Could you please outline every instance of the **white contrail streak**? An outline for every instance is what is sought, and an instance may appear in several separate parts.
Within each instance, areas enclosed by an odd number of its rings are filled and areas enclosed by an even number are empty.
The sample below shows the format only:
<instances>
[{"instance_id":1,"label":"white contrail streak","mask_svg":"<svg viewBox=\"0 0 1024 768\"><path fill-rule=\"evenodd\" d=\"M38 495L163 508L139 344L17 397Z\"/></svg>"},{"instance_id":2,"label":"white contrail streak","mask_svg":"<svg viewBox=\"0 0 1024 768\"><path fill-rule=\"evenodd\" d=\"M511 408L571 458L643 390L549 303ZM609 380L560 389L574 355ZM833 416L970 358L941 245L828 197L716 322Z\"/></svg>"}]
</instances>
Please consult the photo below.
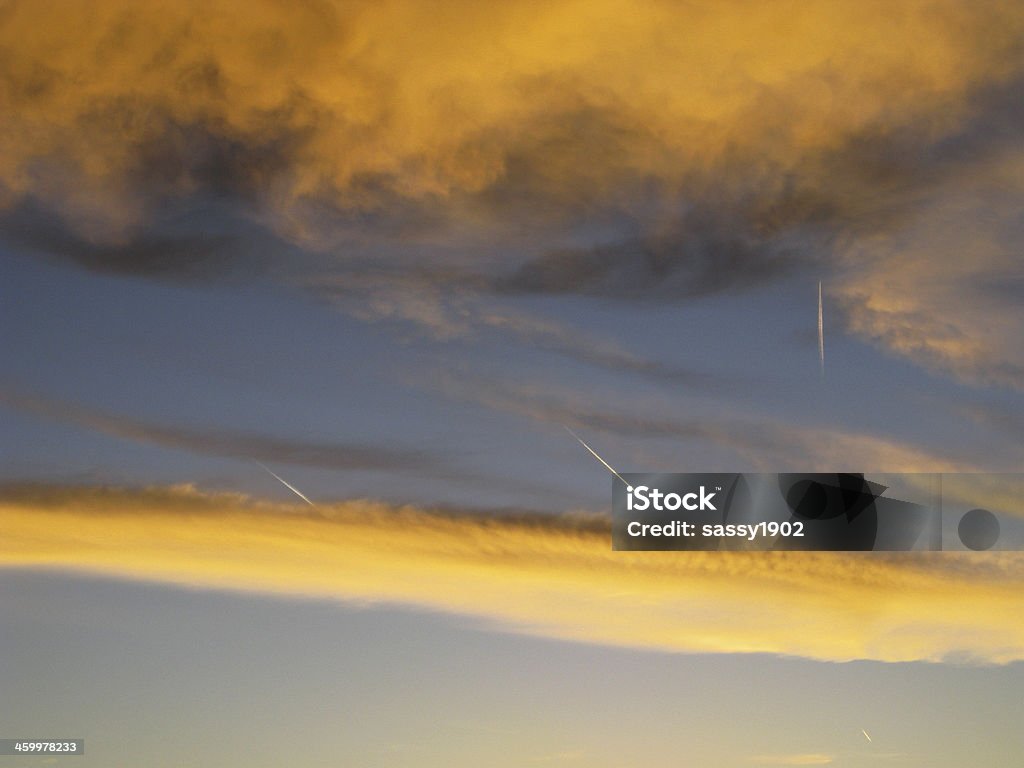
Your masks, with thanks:
<instances>
[{"instance_id":1,"label":"white contrail streak","mask_svg":"<svg viewBox=\"0 0 1024 768\"><path fill-rule=\"evenodd\" d=\"M287 488L312 507L316 509L316 505L305 495L295 487L260 462L256 461L255 463L280 482Z\"/></svg>"},{"instance_id":2,"label":"white contrail streak","mask_svg":"<svg viewBox=\"0 0 1024 768\"><path fill-rule=\"evenodd\" d=\"M822 379L824 375L824 348L823 325L822 283L819 280L818 291L818 341L820 369Z\"/></svg>"},{"instance_id":3,"label":"white contrail streak","mask_svg":"<svg viewBox=\"0 0 1024 768\"><path fill-rule=\"evenodd\" d=\"M870 736L866 731L862 729L862 733L865 737L869 743L873 741Z\"/></svg>"},{"instance_id":4,"label":"white contrail streak","mask_svg":"<svg viewBox=\"0 0 1024 768\"><path fill-rule=\"evenodd\" d=\"M612 467L572 430L567 425L562 426L590 453L616 477L626 485L627 489L631 489L631 485Z\"/></svg>"}]
</instances>

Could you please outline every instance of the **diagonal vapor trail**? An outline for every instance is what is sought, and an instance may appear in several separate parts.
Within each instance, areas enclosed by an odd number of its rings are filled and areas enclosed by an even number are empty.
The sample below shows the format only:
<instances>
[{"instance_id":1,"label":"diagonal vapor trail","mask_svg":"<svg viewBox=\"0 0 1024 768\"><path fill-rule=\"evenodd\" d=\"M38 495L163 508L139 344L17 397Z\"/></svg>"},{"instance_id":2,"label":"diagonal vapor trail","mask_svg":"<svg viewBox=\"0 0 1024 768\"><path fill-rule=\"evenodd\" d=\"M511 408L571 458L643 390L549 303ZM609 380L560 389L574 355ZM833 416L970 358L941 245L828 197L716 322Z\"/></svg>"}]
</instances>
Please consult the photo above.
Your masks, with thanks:
<instances>
[{"instance_id":1,"label":"diagonal vapor trail","mask_svg":"<svg viewBox=\"0 0 1024 768\"><path fill-rule=\"evenodd\" d=\"M296 495L316 510L317 506L305 495L295 487L271 470L265 465L260 462L256 461L254 462Z\"/></svg>"},{"instance_id":2,"label":"diagonal vapor trail","mask_svg":"<svg viewBox=\"0 0 1024 768\"><path fill-rule=\"evenodd\" d=\"M862 733L865 737L869 743L873 741L870 736L866 731L862 729Z\"/></svg>"},{"instance_id":3,"label":"diagonal vapor trail","mask_svg":"<svg viewBox=\"0 0 1024 768\"><path fill-rule=\"evenodd\" d=\"M626 485L627 489L631 489L631 485L622 476L571 429L567 425L562 426L590 453L616 477Z\"/></svg>"}]
</instances>

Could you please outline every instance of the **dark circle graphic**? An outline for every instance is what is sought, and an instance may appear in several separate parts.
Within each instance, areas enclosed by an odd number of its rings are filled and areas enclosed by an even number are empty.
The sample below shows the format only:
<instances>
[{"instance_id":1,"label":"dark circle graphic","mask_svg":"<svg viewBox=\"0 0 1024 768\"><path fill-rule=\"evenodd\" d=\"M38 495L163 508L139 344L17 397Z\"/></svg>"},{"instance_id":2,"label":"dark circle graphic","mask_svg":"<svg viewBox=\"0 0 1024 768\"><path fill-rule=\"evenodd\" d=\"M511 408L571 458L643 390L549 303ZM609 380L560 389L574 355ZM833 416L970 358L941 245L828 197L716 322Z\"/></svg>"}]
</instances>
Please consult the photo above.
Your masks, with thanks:
<instances>
[{"instance_id":1,"label":"dark circle graphic","mask_svg":"<svg viewBox=\"0 0 1024 768\"><path fill-rule=\"evenodd\" d=\"M989 550L999 540L1000 530L999 522L994 514L985 509L972 509L963 515L959 524L958 531L959 537L964 546L975 551Z\"/></svg>"},{"instance_id":2,"label":"dark circle graphic","mask_svg":"<svg viewBox=\"0 0 1024 768\"><path fill-rule=\"evenodd\" d=\"M828 505L828 495L824 486L818 482L806 480L801 480L791 486L786 498L787 504L796 516L805 519L814 520L825 516Z\"/></svg>"}]
</instances>

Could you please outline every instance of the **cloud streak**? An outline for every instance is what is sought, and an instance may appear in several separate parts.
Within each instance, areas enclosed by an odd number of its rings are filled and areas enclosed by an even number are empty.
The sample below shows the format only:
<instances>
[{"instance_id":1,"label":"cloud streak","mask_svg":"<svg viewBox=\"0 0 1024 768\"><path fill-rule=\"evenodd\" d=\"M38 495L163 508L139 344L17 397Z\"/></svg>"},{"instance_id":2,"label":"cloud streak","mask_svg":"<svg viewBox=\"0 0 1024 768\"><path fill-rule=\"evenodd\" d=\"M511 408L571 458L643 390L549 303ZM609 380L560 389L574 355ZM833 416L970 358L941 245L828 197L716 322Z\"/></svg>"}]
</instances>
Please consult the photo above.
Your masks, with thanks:
<instances>
[{"instance_id":1,"label":"cloud streak","mask_svg":"<svg viewBox=\"0 0 1024 768\"><path fill-rule=\"evenodd\" d=\"M201 454L252 460L258 462L278 462L293 465L338 470L443 471L442 460L432 453L358 443L304 441L251 432L220 429L194 429L186 427L163 425L111 414L95 409L35 396L0 390L0 405L16 408L55 421L70 423L115 437Z\"/></svg>"},{"instance_id":2,"label":"cloud streak","mask_svg":"<svg viewBox=\"0 0 1024 768\"><path fill-rule=\"evenodd\" d=\"M1 567L55 568L196 587L337 600L349 605L394 604L464 616L488 628L580 642L693 653L773 653L836 661L853 659L1006 662L1024 659L1024 560L1019 553L885 556L831 553L623 553L610 551L607 524L590 518L544 516L503 518L466 513L445 514L360 500L320 506L318 515L306 507L278 505L181 489L61 488L10 486L0 489L5 534L0 543Z\"/></svg>"},{"instance_id":3,"label":"cloud streak","mask_svg":"<svg viewBox=\"0 0 1024 768\"><path fill-rule=\"evenodd\" d=\"M803 426L767 418L730 416L726 418L689 418L665 411L651 412L646 409L624 410L620 404L596 402L576 392L464 375L458 377L441 375L435 383L443 393L528 418L540 424L564 424L576 430L598 431L624 438L666 438L687 441L706 441L734 452L742 468L764 471L836 471L836 467L851 467L856 471L915 472L962 472L979 471L978 467L961 458L888 436L809 425Z\"/></svg>"}]
</instances>

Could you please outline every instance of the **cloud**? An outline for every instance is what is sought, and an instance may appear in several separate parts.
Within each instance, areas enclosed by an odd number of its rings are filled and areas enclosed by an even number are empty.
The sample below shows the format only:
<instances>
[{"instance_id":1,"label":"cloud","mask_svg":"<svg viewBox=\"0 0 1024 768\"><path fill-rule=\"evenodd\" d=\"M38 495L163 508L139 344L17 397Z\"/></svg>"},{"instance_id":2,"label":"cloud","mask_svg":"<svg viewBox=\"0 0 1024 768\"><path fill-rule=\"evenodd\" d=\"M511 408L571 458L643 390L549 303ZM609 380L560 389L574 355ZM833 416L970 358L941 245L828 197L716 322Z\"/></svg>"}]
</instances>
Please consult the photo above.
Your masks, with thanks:
<instances>
[{"instance_id":1,"label":"cloud","mask_svg":"<svg viewBox=\"0 0 1024 768\"><path fill-rule=\"evenodd\" d=\"M515 343L529 349L553 353L590 366L695 390L725 390L737 383L695 369L635 355L616 343L541 316L498 304L481 278L461 270L439 266L417 266L400 272L361 264L345 274L311 281L306 287L361 319L411 325L431 340L448 342L469 341L477 343L495 342Z\"/></svg>"},{"instance_id":2,"label":"cloud","mask_svg":"<svg viewBox=\"0 0 1024 768\"><path fill-rule=\"evenodd\" d=\"M1019 332L1023 319L1020 300L1024 278L1020 265L1020 245L1024 240L1024 227L1019 214L1024 195L1021 172L1024 167L1024 153L1003 153L920 194L921 204L900 230L886 234L867 234L844 245L841 250L847 269L828 289L840 304L850 330L935 371L948 372L970 383L1020 389L1024 376L1024 349Z\"/></svg>"},{"instance_id":3,"label":"cloud","mask_svg":"<svg viewBox=\"0 0 1024 768\"><path fill-rule=\"evenodd\" d=\"M810 425L804 426L757 416L736 416L691 418L675 415L677 405L659 408L625 410L620 403L607 403L573 390L504 381L466 374L436 376L435 385L446 394L528 418L545 425L562 424L583 432L596 431L620 438L641 438L703 441L729 449L740 463L730 465L730 472L740 468L763 471L835 471L838 466L862 472L962 472L981 471L975 464L959 457L888 436Z\"/></svg>"},{"instance_id":4,"label":"cloud","mask_svg":"<svg viewBox=\"0 0 1024 768\"><path fill-rule=\"evenodd\" d=\"M510 275L494 282L499 293L596 295L624 300L677 301L761 285L792 270L801 255L806 261L811 248L794 237L773 239L738 229L739 217L725 212L708 221L704 216L689 214L667 232L587 247L555 250L525 262Z\"/></svg>"},{"instance_id":5,"label":"cloud","mask_svg":"<svg viewBox=\"0 0 1024 768\"><path fill-rule=\"evenodd\" d=\"M694 418L679 414L679 405L651 403L645 409L634 402L631 410L623 408L620 397L608 403L592 392L585 395L574 389L561 389L545 384L512 383L462 372L457 376L444 374L434 377L433 384L444 394L524 417L546 427L560 429L561 424L588 435L599 433L607 437L594 447L620 471L628 471L615 447L633 439L670 440L723 447L731 453L727 471L784 472L835 472L837 468L871 474L902 474L902 481L926 496L933 492L934 473L943 473L942 494L947 503L968 508L982 507L1008 517L1024 517L1019 501L1024 495L1024 482L1017 470L1020 453L1010 449L982 465L967 455L910 442L893 436L811 424L798 424L752 414ZM1012 414L994 406L976 405L964 407L966 414L983 422L1002 420L1004 428L1011 431L1020 426ZM641 456L645 470L677 471L678 465L661 457Z\"/></svg>"},{"instance_id":6,"label":"cloud","mask_svg":"<svg viewBox=\"0 0 1024 768\"><path fill-rule=\"evenodd\" d=\"M286 438L252 432L168 426L107 413L99 410L40 397L0 391L0 405L16 408L53 420L70 423L116 437L201 454L337 470L443 471L443 461L434 453L360 443L322 442Z\"/></svg>"},{"instance_id":7,"label":"cloud","mask_svg":"<svg viewBox=\"0 0 1024 768\"><path fill-rule=\"evenodd\" d=\"M489 308L471 316L479 327L496 330L515 339L531 348L556 353L585 364L625 374L630 374L697 391L726 391L738 383L696 369L637 356L613 342L597 338L535 316Z\"/></svg>"},{"instance_id":8,"label":"cloud","mask_svg":"<svg viewBox=\"0 0 1024 768\"><path fill-rule=\"evenodd\" d=\"M210 201L203 206L169 207L145 229L122 238L97 241L77 231L55 212L29 200L0 213L0 228L8 244L49 259L64 259L94 271L178 282L238 280L238 268L244 266L248 280L256 273L267 272L275 260L296 251L264 228L249 221L239 212Z\"/></svg>"},{"instance_id":9,"label":"cloud","mask_svg":"<svg viewBox=\"0 0 1024 768\"><path fill-rule=\"evenodd\" d=\"M369 300L352 291L337 295L342 306L368 319L403 319L448 337L459 334L464 303L534 294L677 301L761 286L800 269L831 277L825 288L844 306L847 329L901 356L971 382L1017 386L1021 379L1019 242L1022 49L1024 13L1017 3L914 0L895 17L885 3L836 0L793 8L739 0L707 7L655 1L639 7L619 1L481 4L458 0L433 13L416 2L252 1L241 14L233 0L155 5L106 0L79 7L25 0L6 3L0 14L0 210L7 240L91 268L164 278L269 269L275 278L327 289L372 264L380 284ZM556 338L542 333L532 340L558 349Z\"/></svg>"},{"instance_id":10,"label":"cloud","mask_svg":"<svg viewBox=\"0 0 1024 768\"><path fill-rule=\"evenodd\" d=\"M944 660L1003 663L1024 659L1024 625L1018 620L1024 605L1024 560L1019 553L966 554L718 553L611 552L607 525L571 516L493 517L470 513L446 514L361 500L319 506L319 516L301 508L182 490L6 486L0 492L5 533L0 543L0 566L65 569L186 586L338 600L350 605L394 604L470 617L484 627L572 641L679 652L784 654L824 660L874 659L883 661Z\"/></svg>"},{"instance_id":11,"label":"cloud","mask_svg":"<svg viewBox=\"0 0 1024 768\"><path fill-rule=\"evenodd\" d=\"M1016 440L1020 440L1024 435L1024 416L1016 409L993 403L973 402L958 405L956 409L977 424L983 427L1000 431Z\"/></svg>"},{"instance_id":12,"label":"cloud","mask_svg":"<svg viewBox=\"0 0 1024 768\"><path fill-rule=\"evenodd\" d=\"M339 471L365 471L396 472L450 481L461 485L541 498L548 502L553 498L563 498L566 492L563 488L529 478L495 475L461 466L455 457L446 456L440 451L385 446L369 442L321 441L283 437L251 431L166 425L132 418L62 401L0 389L0 407L16 408L46 419L74 425L118 438L198 454Z\"/></svg>"}]
</instances>

